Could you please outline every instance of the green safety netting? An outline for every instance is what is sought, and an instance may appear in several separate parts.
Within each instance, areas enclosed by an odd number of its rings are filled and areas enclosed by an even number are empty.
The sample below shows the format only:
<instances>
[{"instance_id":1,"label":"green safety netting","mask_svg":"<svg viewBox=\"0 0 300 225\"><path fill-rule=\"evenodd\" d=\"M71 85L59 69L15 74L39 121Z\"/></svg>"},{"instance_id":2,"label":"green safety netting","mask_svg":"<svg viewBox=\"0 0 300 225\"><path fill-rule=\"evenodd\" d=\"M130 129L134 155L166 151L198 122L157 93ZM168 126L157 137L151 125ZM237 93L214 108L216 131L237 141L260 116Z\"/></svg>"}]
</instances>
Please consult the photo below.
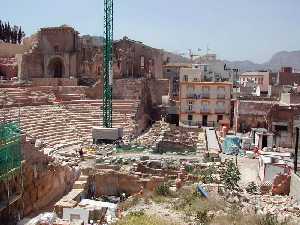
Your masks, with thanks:
<instances>
[{"instance_id":1,"label":"green safety netting","mask_svg":"<svg viewBox=\"0 0 300 225\"><path fill-rule=\"evenodd\" d=\"M16 169L20 168L22 159L21 156L21 150L20 133L19 124L15 122L9 122L11 123L0 124L0 180L6 178L11 172L16 170Z\"/></svg>"}]
</instances>

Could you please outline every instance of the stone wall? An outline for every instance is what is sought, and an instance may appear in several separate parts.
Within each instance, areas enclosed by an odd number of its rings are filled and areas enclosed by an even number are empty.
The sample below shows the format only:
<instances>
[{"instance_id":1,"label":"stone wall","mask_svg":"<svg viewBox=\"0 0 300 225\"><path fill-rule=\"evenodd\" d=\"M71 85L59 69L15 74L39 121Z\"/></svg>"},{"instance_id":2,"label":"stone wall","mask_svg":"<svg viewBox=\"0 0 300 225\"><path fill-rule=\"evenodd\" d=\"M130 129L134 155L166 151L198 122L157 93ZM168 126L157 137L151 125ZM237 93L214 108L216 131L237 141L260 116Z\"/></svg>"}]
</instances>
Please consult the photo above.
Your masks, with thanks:
<instances>
[{"instance_id":1,"label":"stone wall","mask_svg":"<svg viewBox=\"0 0 300 225\"><path fill-rule=\"evenodd\" d=\"M137 121L137 134L145 130L148 126L150 122L160 119L161 114L158 106L162 104L162 96L168 95L169 91L169 81L166 79L145 79L142 78L138 79L115 79L113 83L113 99L136 99L140 100L140 105L139 105L135 120ZM102 98L102 84L99 80L93 87L85 87L85 93L88 98L97 99Z\"/></svg>"},{"instance_id":2,"label":"stone wall","mask_svg":"<svg viewBox=\"0 0 300 225\"><path fill-rule=\"evenodd\" d=\"M75 79L59 78L33 78L31 81L33 86L77 86L78 80L74 78Z\"/></svg>"},{"instance_id":3,"label":"stone wall","mask_svg":"<svg viewBox=\"0 0 300 225\"><path fill-rule=\"evenodd\" d=\"M17 54L22 54L27 50L29 50L30 46L28 45L22 45L7 43L0 43L0 57L13 57Z\"/></svg>"},{"instance_id":4,"label":"stone wall","mask_svg":"<svg viewBox=\"0 0 300 225\"><path fill-rule=\"evenodd\" d=\"M300 177L294 173L293 173L291 177L290 194L290 196L293 196L299 203L300 201L300 189L299 191L300 183Z\"/></svg>"},{"instance_id":5,"label":"stone wall","mask_svg":"<svg viewBox=\"0 0 300 225\"><path fill-rule=\"evenodd\" d=\"M235 120L234 122L237 129L237 131L241 132L245 130L247 131L251 128L257 127L261 127L266 128L266 119L269 110L271 109L272 105L276 103L269 101L256 101L238 100L235 104L235 114L234 116Z\"/></svg>"},{"instance_id":6,"label":"stone wall","mask_svg":"<svg viewBox=\"0 0 300 225\"><path fill-rule=\"evenodd\" d=\"M153 80L149 80L149 86L151 95L152 103L155 105L161 105L162 103L162 96L165 96L169 94L169 80L167 79L161 79L155 80L157 79L151 79Z\"/></svg>"},{"instance_id":7,"label":"stone wall","mask_svg":"<svg viewBox=\"0 0 300 225\"><path fill-rule=\"evenodd\" d=\"M142 187L144 187L144 190L150 191L154 191L159 184L164 181L164 177L154 177L141 179L138 175L132 175L121 173L111 170L104 170L95 174L96 192L96 196L105 196L118 195L122 193L126 193L128 195L133 195L138 194Z\"/></svg>"}]
</instances>

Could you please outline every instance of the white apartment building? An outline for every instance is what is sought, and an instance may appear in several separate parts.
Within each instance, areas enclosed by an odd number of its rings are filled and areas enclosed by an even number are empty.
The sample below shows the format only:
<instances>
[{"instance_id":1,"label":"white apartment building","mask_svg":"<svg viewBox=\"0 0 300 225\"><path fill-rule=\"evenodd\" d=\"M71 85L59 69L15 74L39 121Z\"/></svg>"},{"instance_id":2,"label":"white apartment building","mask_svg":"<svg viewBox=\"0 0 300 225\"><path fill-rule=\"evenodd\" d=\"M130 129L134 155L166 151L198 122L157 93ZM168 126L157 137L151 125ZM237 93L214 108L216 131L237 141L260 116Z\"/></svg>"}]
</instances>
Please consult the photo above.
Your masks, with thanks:
<instances>
[{"instance_id":1,"label":"white apartment building","mask_svg":"<svg viewBox=\"0 0 300 225\"><path fill-rule=\"evenodd\" d=\"M226 81L230 82L237 81L237 70L228 68L225 63L221 60L217 60L216 54L207 54L203 56L202 56L197 59L196 60L197 64L193 65L198 68L203 72L204 80L207 81L223 82Z\"/></svg>"}]
</instances>

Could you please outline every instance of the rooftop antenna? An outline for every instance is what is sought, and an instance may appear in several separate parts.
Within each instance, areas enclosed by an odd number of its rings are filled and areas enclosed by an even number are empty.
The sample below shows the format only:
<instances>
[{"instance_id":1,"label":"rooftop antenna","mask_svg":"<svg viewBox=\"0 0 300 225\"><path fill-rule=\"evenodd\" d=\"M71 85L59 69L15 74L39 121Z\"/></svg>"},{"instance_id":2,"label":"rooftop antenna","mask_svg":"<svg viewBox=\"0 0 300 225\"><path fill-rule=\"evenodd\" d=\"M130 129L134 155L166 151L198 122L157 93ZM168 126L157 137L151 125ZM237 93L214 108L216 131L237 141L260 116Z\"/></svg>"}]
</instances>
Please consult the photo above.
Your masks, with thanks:
<instances>
[{"instance_id":1,"label":"rooftop antenna","mask_svg":"<svg viewBox=\"0 0 300 225\"><path fill-rule=\"evenodd\" d=\"M194 57L201 56L200 54L200 51L203 49L198 48L197 50L199 53L198 54L194 54L190 48L188 51L189 55L192 63L194 58Z\"/></svg>"},{"instance_id":2,"label":"rooftop antenna","mask_svg":"<svg viewBox=\"0 0 300 225\"><path fill-rule=\"evenodd\" d=\"M210 49L208 43L206 46L206 55L207 55L210 53L208 52L212 50Z\"/></svg>"}]
</instances>

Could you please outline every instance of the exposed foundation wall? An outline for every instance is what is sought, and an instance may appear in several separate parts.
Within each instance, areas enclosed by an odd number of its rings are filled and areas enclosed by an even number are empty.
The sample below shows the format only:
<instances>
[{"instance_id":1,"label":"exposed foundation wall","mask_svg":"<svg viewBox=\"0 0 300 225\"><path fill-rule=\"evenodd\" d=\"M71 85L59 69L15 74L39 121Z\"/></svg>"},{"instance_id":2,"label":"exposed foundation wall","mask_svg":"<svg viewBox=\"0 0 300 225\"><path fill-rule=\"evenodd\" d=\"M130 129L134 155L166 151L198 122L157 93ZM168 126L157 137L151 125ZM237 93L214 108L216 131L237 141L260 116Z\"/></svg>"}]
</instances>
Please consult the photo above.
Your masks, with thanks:
<instances>
[{"instance_id":1,"label":"exposed foundation wall","mask_svg":"<svg viewBox=\"0 0 300 225\"><path fill-rule=\"evenodd\" d=\"M71 190L73 184L76 179L77 174L75 170L69 167L60 165L53 163L53 159L51 157L44 155L42 151L37 151L34 147L30 142L23 142L23 151L25 162L23 170L24 184L24 196L23 198L25 203L24 214L25 216L32 212L36 211L45 207L62 197L66 193Z\"/></svg>"},{"instance_id":2,"label":"exposed foundation wall","mask_svg":"<svg viewBox=\"0 0 300 225\"><path fill-rule=\"evenodd\" d=\"M22 138L22 153L23 157L22 168L22 172L18 173L7 181L3 182L0 182L0 201L4 202L7 201L7 190L10 190L10 196L20 196L19 200L14 202L8 207L0 211L0 220L1 225L15 223L17 218L21 218L44 208L50 205L59 199L70 190L78 176L78 171L69 167L54 163L52 158L35 148L33 143L26 141L24 135ZM23 184L23 197L22 194L22 182Z\"/></svg>"},{"instance_id":3,"label":"exposed foundation wall","mask_svg":"<svg viewBox=\"0 0 300 225\"><path fill-rule=\"evenodd\" d=\"M141 179L139 176L120 173L112 170L104 170L103 172L99 172L95 174L96 196L104 196L117 195L123 193L129 194L130 195L134 195L138 193L141 189L141 187L148 191L154 191L157 186L162 182L163 182L164 178L160 177L153 177L150 179Z\"/></svg>"},{"instance_id":4,"label":"exposed foundation wall","mask_svg":"<svg viewBox=\"0 0 300 225\"><path fill-rule=\"evenodd\" d=\"M109 172L105 172L101 173L95 175L96 189L96 196L109 195L118 195L118 194L123 192L127 193L131 195L136 193L139 191L139 187L138 178L136 177L125 174L120 174L113 171Z\"/></svg>"},{"instance_id":5,"label":"exposed foundation wall","mask_svg":"<svg viewBox=\"0 0 300 225\"><path fill-rule=\"evenodd\" d=\"M22 194L22 187L21 174L19 171L16 173L8 179L0 181L0 204L1 208L0 212L0 217L1 225L3 225L11 223L15 223L18 219L18 218L22 217L23 207L23 203L21 198ZM8 206L7 205L9 201L9 207L3 208L2 207Z\"/></svg>"}]
</instances>

